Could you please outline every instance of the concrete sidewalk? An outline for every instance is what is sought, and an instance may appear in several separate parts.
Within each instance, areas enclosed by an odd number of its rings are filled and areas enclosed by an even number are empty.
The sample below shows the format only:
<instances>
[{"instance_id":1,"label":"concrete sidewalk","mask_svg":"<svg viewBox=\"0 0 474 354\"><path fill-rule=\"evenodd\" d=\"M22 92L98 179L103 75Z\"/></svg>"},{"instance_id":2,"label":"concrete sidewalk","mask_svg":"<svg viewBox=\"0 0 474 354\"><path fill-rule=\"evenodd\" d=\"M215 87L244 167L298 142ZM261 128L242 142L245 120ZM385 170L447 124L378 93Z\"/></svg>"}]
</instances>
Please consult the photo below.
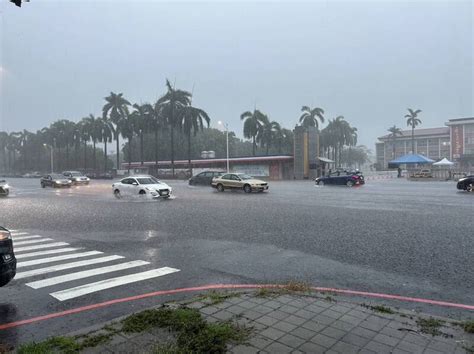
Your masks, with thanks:
<instances>
[{"instance_id":1,"label":"concrete sidewalk","mask_svg":"<svg viewBox=\"0 0 474 354\"><path fill-rule=\"evenodd\" d=\"M231 323L241 328L249 328L248 337L240 343L231 343L227 345L228 352L235 353L421 353L474 353L474 335L463 328L462 323L456 323L452 320L438 317L434 318L423 314L400 310L372 303L368 300L363 303L353 298L315 293L285 292L264 289L256 291L212 293L186 301L167 304L167 308L190 308L198 310L207 323ZM94 347L87 348L83 352L94 353L150 353L175 352L156 350L157 344L175 343L175 334L167 330L156 328L137 333L124 333L119 331L106 341ZM107 324L108 329L117 326L120 320ZM84 332L100 333L101 329L97 327Z\"/></svg>"}]
</instances>

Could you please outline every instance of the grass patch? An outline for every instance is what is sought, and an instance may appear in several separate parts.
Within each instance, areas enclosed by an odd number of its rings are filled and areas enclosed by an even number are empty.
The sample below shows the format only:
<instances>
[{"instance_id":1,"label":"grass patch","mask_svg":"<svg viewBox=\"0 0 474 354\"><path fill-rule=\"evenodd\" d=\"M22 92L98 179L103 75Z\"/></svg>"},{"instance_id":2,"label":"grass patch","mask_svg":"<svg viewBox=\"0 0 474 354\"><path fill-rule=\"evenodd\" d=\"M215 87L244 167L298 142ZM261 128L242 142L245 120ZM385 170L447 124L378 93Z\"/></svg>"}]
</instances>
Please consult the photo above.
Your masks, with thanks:
<instances>
[{"instance_id":1,"label":"grass patch","mask_svg":"<svg viewBox=\"0 0 474 354\"><path fill-rule=\"evenodd\" d=\"M234 293L218 292L214 290L209 292L204 295L199 296L198 299L199 301L203 301L207 300L211 305L215 305L221 303L230 298L237 297L238 297L242 294L238 293Z\"/></svg>"},{"instance_id":2,"label":"grass patch","mask_svg":"<svg viewBox=\"0 0 474 354\"><path fill-rule=\"evenodd\" d=\"M290 281L281 288L283 289L292 292L310 292L311 288L310 287L307 283L294 281Z\"/></svg>"},{"instance_id":3,"label":"grass patch","mask_svg":"<svg viewBox=\"0 0 474 354\"><path fill-rule=\"evenodd\" d=\"M390 308L386 306L382 305L378 305L372 306L373 305L362 304L361 306L365 307L366 308L379 313L390 314L394 314L395 312ZM407 315L403 316L401 317L407 317L405 316Z\"/></svg>"},{"instance_id":4,"label":"grass patch","mask_svg":"<svg viewBox=\"0 0 474 354\"><path fill-rule=\"evenodd\" d=\"M465 332L470 333L474 333L474 320L470 320L462 323L462 326Z\"/></svg>"},{"instance_id":5,"label":"grass patch","mask_svg":"<svg viewBox=\"0 0 474 354\"><path fill-rule=\"evenodd\" d=\"M130 316L122 321L124 332L140 332L155 327L166 328L176 333L177 341L175 346L160 348L161 353L225 353L228 342L243 343L248 336L249 331L243 327L239 327L229 322L219 323L207 323L202 317L198 310L186 308L171 309L167 308L161 308L159 309L147 310L135 315Z\"/></svg>"},{"instance_id":6,"label":"grass patch","mask_svg":"<svg viewBox=\"0 0 474 354\"><path fill-rule=\"evenodd\" d=\"M444 321L437 319L431 318L427 319L419 318L416 322L422 333L429 334L433 336L437 336L442 334L441 330L440 332L440 327L442 327L444 323Z\"/></svg>"}]
</instances>

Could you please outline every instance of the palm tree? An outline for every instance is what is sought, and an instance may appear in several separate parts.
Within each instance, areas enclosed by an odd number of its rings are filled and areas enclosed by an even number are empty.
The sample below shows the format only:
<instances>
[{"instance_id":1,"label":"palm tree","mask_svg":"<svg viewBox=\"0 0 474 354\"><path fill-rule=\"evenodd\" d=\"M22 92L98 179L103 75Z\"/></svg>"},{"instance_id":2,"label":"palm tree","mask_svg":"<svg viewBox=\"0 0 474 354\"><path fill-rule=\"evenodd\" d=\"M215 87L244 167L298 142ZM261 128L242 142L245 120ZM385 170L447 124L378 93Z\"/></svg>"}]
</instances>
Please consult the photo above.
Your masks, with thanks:
<instances>
[{"instance_id":1,"label":"palm tree","mask_svg":"<svg viewBox=\"0 0 474 354\"><path fill-rule=\"evenodd\" d=\"M394 125L388 129L388 132L390 132L389 137L392 141L393 149L392 154L392 158L395 158L396 146L395 147L397 135L398 136L402 136L402 132L400 128L399 128Z\"/></svg>"},{"instance_id":2,"label":"palm tree","mask_svg":"<svg viewBox=\"0 0 474 354\"><path fill-rule=\"evenodd\" d=\"M415 146L414 131L415 127L422 123L420 119L416 117L418 116L418 114L422 112L422 111L418 109L415 111L409 108L408 107L409 114L404 115L406 119L407 117L407 126L411 126L412 130L412 154L415 154Z\"/></svg>"},{"instance_id":3,"label":"palm tree","mask_svg":"<svg viewBox=\"0 0 474 354\"><path fill-rule=\"evenodd\" d=\"M252 139L252 150L253 156L255 156L256 148L257 137L261 131L261 128L265 119L267 119L265 114L256 109L255 108L253 112L247 111L241 114L241 120L244 120L244 125L243 129L244 137L248 139Z\"/></svg>"},{"instance_id":4,"label":"palm tree","mask_svg":"<svg viewBox=\"0 0 474 354\"><path fill-rule=\"evenodd\" d=\"M316 107L312 109L311 108L307 106L303 106L301 110L303 113L300 118L299 121L302 126L307 127L314 127L319 128L319 122L324 123L324 110L321 108Z\"/></svg>"},{"instance_id":5,"label":"palm tree","mask_svg":"<svg viewBox=\"0 0 474 354\"><path fill-rule=\"evenodd\" d=\"M139 135L140 141L140 155L141 165L144 166L144 135L148 130L151 124L152 119L152 114L150 110L150 105L148 104L141 105L137 104L134 104L133 107L136 110L130 115L133 115L132 119L134 120L132 129L135 131L133 132ZM129 145L131 144L129 139Z\"/></svg>"},{"instance_id":6,"label":"palm tree","mask_svg":"<svg viewBox=\"0 0 474 354\"><path fill-rule=\"evenodd\" d=\"M129 113L127 107L131 105L129 101L124 98L122 93L116 94L112 91L109 96L104 99L108 102L102 107L103 114L103 118L109 118L111 122L115 124L113 134L116 141L117 164L116 168L120 170L120 147L119 143L120 137L120 121L127 118Z\"/></svg>"},{"instance_id":7,"label":"palm tree","mask_svg":"<svg viewBox=\"0 0 474 354\"><path fill-rule=\"evenodd\" d=\"M263 144L261 145L266 147L266 153L268 156L270 146L277 140L277 136L281 131L281 127L279 123L275 121L269 121L267 117L266 116L266 120L264 120L263 125L261 129L261 137L260 142Z\"/></svg>"},{"instance_id":8,"label":"palm tree","mask_svg":"<svg viewBox=\"0 0 474 354\"><path fill-rule=\"evenodd\" d=\"M99 117L98 122L100 133L100 141L104 143L104 173L107 173L107 160L108 162L107 153L107 147L108 143L112 142L113 132L113 124L106 118L100 118Z\"/></svg>"},{"instance_id":9,"label":"palm tree","mask_svg":"<svg viewBox=\"0 0 474 354\"><path fill-rule=\"evenodd\" d=\"M172 87L168 79L166 81L167 92L158 100L156 105L159 106L160 110L165 118L167 123L170 127L171 153L171 161L173 178L175 173L174 162L174 131L182 121L183 113L183 107L190 105L191 101L191 93Z\"/></svg>"},{"instance_id":10,"label":"palm tree","mask_svg":"<svg viewBox=\"0 0 474 354\"><path fill-rule=\"evenodd\" d=\"M150 128L153 130L154 136L155 163L157 169L158 167L158 134L161 129L165 127L165 122L160 105L157 102L155 105L147 104L145 106L151 118L150 124Z\"/></svg>"},{"instance_id":11,"label":"palm tree","mask_svg":"<svg viewBox=\"0 0 474 354\"><path fill-rule=\"evenodd\" d=\"M100 141L102 135L101 132L101 127L99 122L99 118L94 117L94 116L95 115L91 114L89 116L84 118L83 120L86 128L87 134L92 141L93 145L93 169L95 173L96 171L96 145L98 141Z\"/></svg>"},{"instance_id":12,"label":"palm tree","mask_svg":"<svg viewBox=\"0 0 474 354\"><path fill-rule=\"evenodd\" d=\"M4 131L0 131L0 151L2 154L3 167L6 171L7 168L6 151L6 150L8 143L8 133Z\"/></svg>"},{"instance_id":13,"label":"palm tree","mask_svg":"<svg viewBox=\"0 0 474 354\"><path fill-rule=\"evenodd\" d=\"M194 132L195 137L198 131L203 130L204 126L204 121L209 128L210 120L208 114L204 110L188 105L183 108L183 118L182 125L184 133L187 137L188 143L188 157L189 169L191 164L191 132Z\"/></svg>"}]
</instances>

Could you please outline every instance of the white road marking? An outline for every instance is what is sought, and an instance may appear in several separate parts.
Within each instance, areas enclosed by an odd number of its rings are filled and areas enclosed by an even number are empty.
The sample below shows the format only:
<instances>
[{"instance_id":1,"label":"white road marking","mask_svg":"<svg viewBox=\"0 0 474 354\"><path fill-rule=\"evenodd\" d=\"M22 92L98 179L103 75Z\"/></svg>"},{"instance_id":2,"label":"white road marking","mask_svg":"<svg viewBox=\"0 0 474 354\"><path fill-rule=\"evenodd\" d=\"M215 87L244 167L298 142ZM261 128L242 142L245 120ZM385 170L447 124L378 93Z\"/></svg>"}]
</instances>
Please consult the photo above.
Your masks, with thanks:
<instances>
[{"instance_id":1,"label":"white road marking","mask_svg":"<svg viewBox=\"0 0 474 354\"><path fill-rule=\"evenodd\" d=\"M18 255L15 255L16 259L30 258L31 257L47 255L60 253L64 253L79 250L79 248L74 248L70 247L72 248L66 248L56 249L45 251L34 252L30 253L26 253Z\"/></svg>"},{"instance_id":2,"label":"white road marking","mask_svg":"<svg viewBox=\"0 0 474 354\"><path fill-rule=\"evenodd\" d=\"M18 237L14 235L13 236L13 241L19 240L20 241L26 240L29 239L33 239L40 238L43 237L39 235L23 236L18 236Z\"/></svg>"},{"instance_id":3,"label":"white road marking","mask_svg":"<svg viewBox=\"0 0 474 354\"><path fill-rule=\"evenodd\" d=\"M58 242L54 243L51 243L39 245L36 245L24 247L15 248L14 250L15 254L18 252L20 252L34 250L49 248L57 247L61 246L65 246L69 245L68 243L64 242Z\"/></svg>"},{"instance_id":4,"label":"white road marking","mask_svg":"<svg viewBox=\"0 0 474 354\"><path fill-rule=\"evenodd\" d=\"M60 301L63 301L99 291L115 287L161 276L181 271L177 269L166 267L161 268L139 273L108 279L105 280L87 284L80 286L56 292L49 294Z\"/></svg>"},{"instance_id":5,"label":"white road marking","mask_svg":"<svg viewBox=\"0 0 474 354\"><path fill-rule=\"evenodd\" d=\"M139 260L135 261L132 261L111 266L104 267L73 273L32 282L25 284L33 289L37 289L46 287L75 280L94 276L131 268L145 265L149 264L149 262Z\"/></svg>"},{"instance_id":6,"label":"white road marking","mask_svg":"<svg viewBox=\"0 0 474 354\"><path fill-rule=\"evenodd\" d=\"M126 257L115 255L99 258L63 264L42 268L35 269L30 271L21 272L16 274L15 279L20 279L33 276L50 273L50 272L54 272L78 267L107 262L119 259L122 259Z\"/></svg>"},{"instance_id":7,"label":"white road marking","mask_svg":"<svg viewBox=\"0 0 474 354\"><path fill-rule=\"evenodd\" d=\"M103 254L103 252L97 251L88 251L90 252L76 253L53 257L42 258L29 261L19 262L17 264L17 268L21 268L36 265L54 262L70 259L87 257L90 256L101 254Z\"/></svg>"},{"instance_id":8,"label":"white road marking","mask_svg":"<svg viewBox=\"0 0 474 354\"><path fill-rule=\"evenodd\" d=\"M28 235L28 233L26 232L15 232L11 230L10 231L11 235L13 236Z\"/></svg>"},{"instance_id":9,"label":"white road marking","mask_svg":"<svg viewBox=\"0 0 474 354\"><path fill-rule=\"evenodd\" d=\"M53 239L49 238L44 238L40 239L24 241L15 242L15 240L13 240L14 246L26 245L27 244L41 243L46 242L53 241Z\"/></svg>"},{"instance_id":10,"label":"white road marking","mask_svg":"<svg viewBox=\"0 0 474 354\"><path fill-rule=\"evenodd\" d=\"M17 230L9 229L10 232L13 233L19 232L19 230Z\"/></svg>"}]
</instances>

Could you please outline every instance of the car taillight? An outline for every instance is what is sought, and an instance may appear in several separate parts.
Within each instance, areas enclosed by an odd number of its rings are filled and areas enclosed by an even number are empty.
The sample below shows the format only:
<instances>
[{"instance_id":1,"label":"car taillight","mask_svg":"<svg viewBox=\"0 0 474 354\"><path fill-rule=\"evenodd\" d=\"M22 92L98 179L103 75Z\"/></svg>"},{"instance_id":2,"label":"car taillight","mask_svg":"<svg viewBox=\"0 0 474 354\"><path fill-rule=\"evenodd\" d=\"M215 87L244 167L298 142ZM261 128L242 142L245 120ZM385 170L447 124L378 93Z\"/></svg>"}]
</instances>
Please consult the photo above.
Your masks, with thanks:
<instances>
[{"instance_id":1,"label":"car taillight","mask_svg":"<svg viewBox=\"0 0 474 354\"><path fill-rule=\"evenodd\" d=\"M354 175L354 176L351 177L356 180L360 178L359 177Z\"/></svg>"}]
</instances>

